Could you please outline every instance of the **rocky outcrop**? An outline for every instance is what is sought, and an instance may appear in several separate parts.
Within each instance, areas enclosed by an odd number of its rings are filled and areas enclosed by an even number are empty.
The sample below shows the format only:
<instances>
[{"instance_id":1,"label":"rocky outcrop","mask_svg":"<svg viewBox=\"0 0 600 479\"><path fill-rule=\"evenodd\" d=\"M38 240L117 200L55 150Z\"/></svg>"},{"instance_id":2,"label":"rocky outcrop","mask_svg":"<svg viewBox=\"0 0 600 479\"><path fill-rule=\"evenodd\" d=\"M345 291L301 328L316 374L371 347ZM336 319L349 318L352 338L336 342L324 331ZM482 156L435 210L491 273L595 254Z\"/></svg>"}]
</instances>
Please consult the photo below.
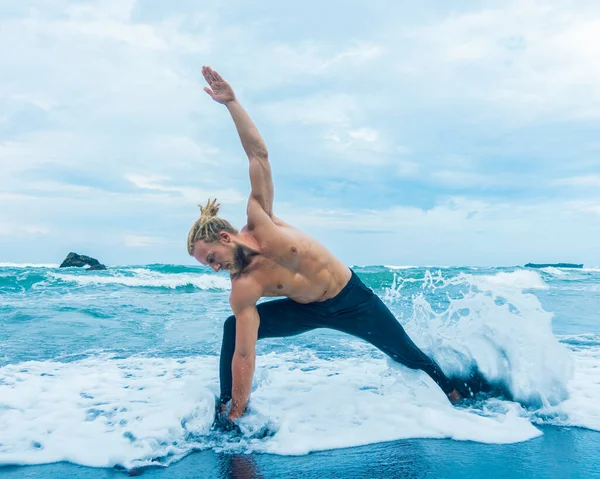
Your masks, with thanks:
<instances>
[{"instance_id":1,"label":"rocky outcrop","mask_svg":"<svg viewBox=\"0 0 600 479\"><path fill-rule=\"evenodd\" d=\"M88 270L107 270L106 266L102 264L96 259L88 256L82 255L72 252L70 252L62 263L61 262L60 268L69 267L83 267L87 265L89 266Z\"/></svg>"}]
</instances>

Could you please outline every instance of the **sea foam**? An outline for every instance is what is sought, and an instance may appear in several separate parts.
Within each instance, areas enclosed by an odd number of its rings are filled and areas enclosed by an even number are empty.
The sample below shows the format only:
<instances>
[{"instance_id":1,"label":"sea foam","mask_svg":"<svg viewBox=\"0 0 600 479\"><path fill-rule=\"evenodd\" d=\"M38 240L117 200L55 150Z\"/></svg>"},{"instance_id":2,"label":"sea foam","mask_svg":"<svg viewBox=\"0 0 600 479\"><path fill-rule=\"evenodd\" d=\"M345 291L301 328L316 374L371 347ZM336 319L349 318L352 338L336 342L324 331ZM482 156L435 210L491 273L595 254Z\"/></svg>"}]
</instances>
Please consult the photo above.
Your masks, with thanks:
<instances>
[{"instance_id":1,"label":"sea foam","mask_svg":"<svg viewBox=\"0 0 600 479\"><path fill-rule=\"evenodd\" d=\"M4 263L0 262L0 268L38 268L55 269L60 266L57 264L44 264L22 263L8 263L4 262Z\"/></svg>"},{"instance_id":2,"label":"sea foam","mask_svg":"<svg viewBox=\"0 0 600 479\"><path fill-rule=\"evenodd\" d=\"M100 467L122 466L128 468L152 464L167 464L194 450L210 447L220 450L257 451L284 454L303 454L314 451L410 437L446 438L501 443L527 440L541 434L523 415L519 404L505 403L493 410L473 412L452 407L437 386L427 376L404 369L391 374L387 360L363 357L332 362L316 358L307 351L298 353L270 354L260 357L249 414L238 422L244 435L231 443L209 432L213 421L217 357L166 359L96 357L69 363L33 362L7 366L0 370L3 380L0 389L0 464L35 464L62 461Z\"/></svg>"},{"instance_id":3,"label":"sea foam","mask_svg":"<svg viewBox=\"0 0 600 479\"><path fill-rule=\"evenodd\" d=\"M422 280L422 291L412 296L412 315L406 319L405 327L415 342L433 355L448 374L465 377L475 368L488 380L508 387L513 397L524 404L537 406L555 404L567 397L566 386L572 375L572 363L566 348L556 339L551 329L552 314L544 311L537 297L525 291L535 289L543 289L547 287L537 272L518 270L514 272L502 272L492 275L475 275L461 273L453 277L444 277L439 271L436 275L427 271ZM392 304L401 298L404 282L397 274L392 286L386 293L386 300ZM447 300L445 308L434 307L428 300L431 291Z\"/></svg>"},{"instance_id":4,"label":"sea foam","mask_svg":"<svg viewBox=\"0 0 600 479\"><path fill-rule=\"evenodd\" d=\"M99 285L121 285L129 287L147 287L175 289L180 287L191 286L204 290L214 289L221 290L227 290L231 289L231 283L229 278L220 275L210 274L178 273L165 274L141 268L137 268L124 272L104 272L100 274L81 274L81 272L74 273L58 273L52 272L48 274L52 279L67 282L72 282L82 286Z\"/></svg>"}]
</instances>

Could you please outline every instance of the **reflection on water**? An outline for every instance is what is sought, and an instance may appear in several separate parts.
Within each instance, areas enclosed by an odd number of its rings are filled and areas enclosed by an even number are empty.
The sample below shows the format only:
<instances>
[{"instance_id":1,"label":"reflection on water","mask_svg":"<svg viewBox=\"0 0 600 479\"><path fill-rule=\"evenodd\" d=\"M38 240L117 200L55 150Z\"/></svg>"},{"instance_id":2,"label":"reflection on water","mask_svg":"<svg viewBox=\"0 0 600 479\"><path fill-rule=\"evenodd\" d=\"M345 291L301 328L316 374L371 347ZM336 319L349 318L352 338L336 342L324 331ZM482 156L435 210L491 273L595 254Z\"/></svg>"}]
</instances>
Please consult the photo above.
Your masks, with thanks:
<instances>
[{"instance_id":1,"label":"reflection on water","mask_svg":"<svg viewBox=\"0 0 600 479\"><path fill-rule=\"evenodd\" d=\"M220 454L218 457L219 463L220 477L224 479L262 479L263 477L253 456L244 454L234 454L230 455L226 454Z\"/></svg>"}]
</instances>

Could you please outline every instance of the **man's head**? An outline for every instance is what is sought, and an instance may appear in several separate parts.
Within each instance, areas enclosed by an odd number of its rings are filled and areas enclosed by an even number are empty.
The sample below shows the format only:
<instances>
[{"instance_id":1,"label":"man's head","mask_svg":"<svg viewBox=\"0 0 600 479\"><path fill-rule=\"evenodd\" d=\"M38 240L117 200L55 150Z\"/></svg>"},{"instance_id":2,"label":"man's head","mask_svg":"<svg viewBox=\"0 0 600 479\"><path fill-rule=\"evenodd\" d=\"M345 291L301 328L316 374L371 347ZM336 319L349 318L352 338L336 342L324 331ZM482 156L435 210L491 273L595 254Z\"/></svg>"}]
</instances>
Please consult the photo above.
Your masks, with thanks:
<instances>
[{"instance_id":1,"label":"man's head","mask_svg":"<svg viewBox=\"0 0 600 479\"><path fill-rule=\"evenodd\" d=\"M240 246L236 245L233 239L239 233L229 222L217 216L220 205L214 200L209 199L206 206L200 206L201 216L193 225L188 235L187 245L188 253L201 263L209 266L215 271L219 271L224 269L231 270L235 272L237 264L238 250Z\"/></svg>"}]
</instances>

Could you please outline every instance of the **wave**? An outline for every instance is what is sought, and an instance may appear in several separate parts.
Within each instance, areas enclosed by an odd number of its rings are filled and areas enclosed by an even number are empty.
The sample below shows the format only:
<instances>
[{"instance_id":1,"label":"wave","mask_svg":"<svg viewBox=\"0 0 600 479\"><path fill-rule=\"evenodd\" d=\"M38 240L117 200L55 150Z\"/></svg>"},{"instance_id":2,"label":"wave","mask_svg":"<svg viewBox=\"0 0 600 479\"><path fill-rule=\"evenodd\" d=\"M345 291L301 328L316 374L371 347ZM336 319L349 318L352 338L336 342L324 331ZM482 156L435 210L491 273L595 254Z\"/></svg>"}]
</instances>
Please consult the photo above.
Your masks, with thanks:
<instances>
[{"instance_id":1,"label":"wave","mask_svg":"<svg viewBox=\"0 0 600 479\"><path fill-rule=\"evenodd\" d=\"M466 275L469 281L480 289L493 291L499 288L507 288L519 290L532 289L548 289L548 285L544 282L542 277L538 272L526 270L517 270L510 272L501 272L491 275Z\"/></svg>"},{"instance_id":2,"label":"wave","mask_svg":"<svg viewBox=\"0 0 600 479\"><path fill-rule=\"evenodd\" d=\"M548 274L560 277L568 276L570 272L569 270L566 270L554 267L547 267L545 268L541 268L540 271L541 271Z\"/></svg>"},{"instance_id":3,"label":"wave","mask_svg":"<svg viewBox=\"0 0 600 479\"><path fill-rule=\"evenodd\" d=\"M384 265L385 268L392 270L398 270L415 269L419 268L419 266L403 265Z\"/></svg>"},{"instance_id":4,"label":"wave","mask_svg":"<svg viewBox=\"0 0 600 479\"><path fill-rule=\"evenodd\" d=\"M49 273L49 277L56 280L75 283L81 286L100 285L118 285L130 287L145 287L173 289L190 286L204 290L227 290L231 288L231 283L229 279L223 276L207 274L171 273L166 274L139 268L129 270L127 274L118 272L105 274L73 274Z\"/></svg>"},{"instance_id":5,"label":"wave","mask_svg":"<svg viewBox=\"0 0 600 479\"><path fill-rule=\"evenodd\" d=\"M564 335L560 337L560 341L572 347L600 347L600 335L592 333L587 334L569 335Z\"/></svg>"},{"instance_id":6,"label":"wave","mask_svg":"<svg viewBox=\"0 0 600 479\"><path fill-rule=\"evenodd\" d=\"M168 265L162 265L149 268L135 267L123 267L101 271L89 271L85 269L75 268L55 269L49 268L29 267L7 268L0 271L0 291L13 292L25 292L33 289L50 288L74 284L81 287L114 286L174 289L190 287L205 290L229 290L231 286L230 279L224 275L207 273L198 268L182 267L175 267Z\"/></svg>"},{"instance_id":7,"label":"wave","mask_svg":"<svg viewBox=\"0 0 600 479\"><path fill-rule=\"evenodd\" d=\"M50 269L59 267L59 264L44 264L22 263L8 263L0 262L0 268L43 268Z\"/></svg>"},{"instance_id":8,"label":"wave","mask_svg":"<svg viewBox=\"0 0 600 479\"><path fill-rule=\"evenodd\" d=\"M461 273L452 277L425 271L419 291L413 289L409 313L405 315L404 326L420 347L430 352L449 375L468 379L474 369L489 383L501 385L510 392L510 396L525 405L535 407L562 402L567 395L566 386L572 374L572 363L566 349L552 333L552 314L544 311L537 297L526 291L548 288L537 272L519 270L512 272L478 275ZM393 307L395 303L406 301L405 280L397 273L391 287L386 291L385 298ZM409 276L408 281L416 281Z\"/></svg>"}]
</instances>

